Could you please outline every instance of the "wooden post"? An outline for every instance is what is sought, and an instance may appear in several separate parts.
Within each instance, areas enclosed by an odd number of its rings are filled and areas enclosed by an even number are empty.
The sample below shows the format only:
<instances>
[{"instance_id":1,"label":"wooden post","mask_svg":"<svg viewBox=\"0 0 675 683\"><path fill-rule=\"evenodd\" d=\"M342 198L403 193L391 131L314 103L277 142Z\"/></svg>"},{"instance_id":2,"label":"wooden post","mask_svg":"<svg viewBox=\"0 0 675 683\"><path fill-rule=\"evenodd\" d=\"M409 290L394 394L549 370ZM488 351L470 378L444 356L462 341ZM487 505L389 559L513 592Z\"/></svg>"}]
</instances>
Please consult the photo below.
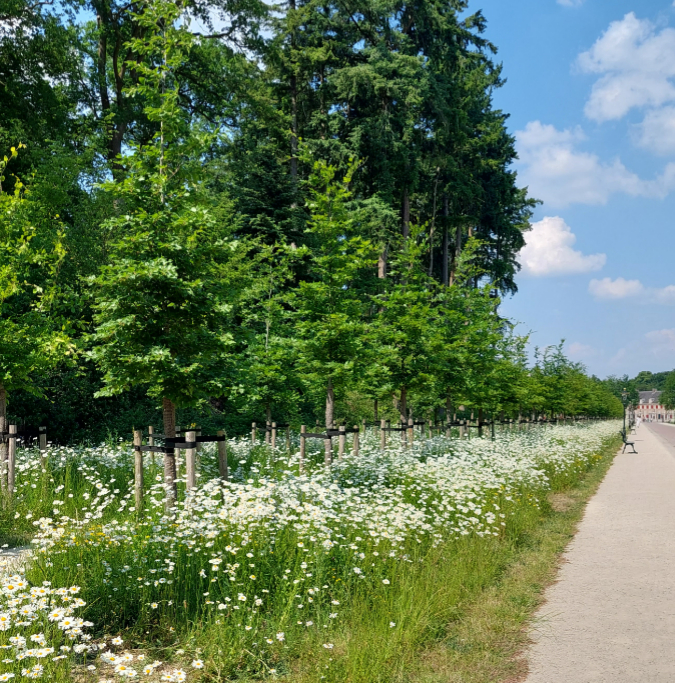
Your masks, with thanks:
<instances>
[{"instance_id":1,"label":"wooden post","mask_svg":"<svg viewBox=\"0 0 675 683\"><path fill-rule=\"evenodd\" d=\"M180 456L181 450L177 448L174 451L174 457L176 465L175 464L176 470L176 478L178 479L180 478L181 464ZM179 440L181 436L180 431L180 426L177 425L175 428L175 435Z\"/></svg>"},{"instance_id":2,"label":"wooden post","mask_svg":"<svg viewBox=\"0 0 675 683\"><path fill-rule=\"evenodd\" d=\"M285 430L285 434L286 450L287 454L290 454L291 448L290 429L290 425L288 425Z\"/></svg>"},{"instance_id":3,"label":"wooden post","mask_svg":"<svg viewBox=\"0 0 675 683\"><path fill-rule=\"evenodd\" d=\"M388 432L384 431L387 425L385 420L380 420L380 445L382 450L386 450L387 440L387 433Z\"/></svg>"},{"instance_id":4,"label":"wooden post","mask_svg":"<svg viewBox=\"0 0 675 683\"><path fill-rule=\"evenodd\" d=\"M407 447L412 447L414 438L414 429L413 418L408 418L407 438Z\"/></svg>"},{"instance_id":5,"label":"wooden post","mask_svg":"<svg viewBox=\"0 0 675 683\"><path fill-rule=\"evenodd\" d=\"M354 425L353 444L353 455L358 458L360 445L359 440L359 429L358 425Z\"/></svg>"},{"instance_id":6,"label":"wooden post","mask_svg":"<svg viewBox=\"0 0 675 683\"><path fill-rule=\"evenodd\" d=\"M148 426L148 444L149 446L153 446L155 445L154 438L153 433L154 435L154 427L152 426ZM150 452L151 458L151 462L154 467L155 464L155 456L154 452Z\"/></svg>"},{"instance_id":7,"label":"wooden post","mask_svg":"<svg viewBox=\"0 0 675 683\"><path fill-rule=\"evenodd\" d=\"M255 446L257 437L256 432L256 422L252 422L251 439L251 444Z\"/></svg>"},{"instance_id":8,"label":"wooden post","mask_svg":"<svg viewBox=\"0 0 675 683\"><path fill-rule=\"evenodd\" d=\"M140 516L143 506L143 455L142 451L134 449L134 485L135 499L136 515ZM133 440L134 446L142 446L142 430L134 430L133 435Z\"/></svg>"},{"instance_id":9,"label":"wooden post","mask_svg":"<svg viewBox=\"0 0 675 683\"><path fill-rule=\"evenodd\" d=\"M338 460L341 461L343 460L346 442L346 434L344 425L339 425L339 431L340 433L338 439L339 439L338 444Z\"/></svg>"},{"instance_id":10,"label":"wooden post","mask_svg":"<svg viewBox=\"0 0 675 683\"><path fill-rule=\"evenodd\" d=\"M39 429L39 445L41 464L42 469L46 469L46 460L47 440L46 427L42 425Z\"/></svg>"},{"instance_id":11,"label":"wooden post","mask_svg":"<svg viewBox=\"0 0 675 683\"><path fill-rule=\"evenodd\" d=\"M9 432L8 455L7 463L8 467L7 472L7 492L10 497L12 497L14 492L15 484L16 447L16 437L17 425L9 425Z\"/></svg>"},{"instance_id":12,"label":"wooden post","mask_svg":"<svg viewBox=\"0 0 675 683\"><path fill-rule=\"evenodd\" d=\"M277 433L276 422L272 422L271 425L271 448L274 449L276 448L276 437Z\"/></svg>"},{"instance_id":13,"label":"wooden post","mask_svg":"<svg viewBox=\"0 0 675 683\"><path fill-rule=\"evenodd\" d=\"M459 428L459 433L460 439L466 437L466 419L462 420Z\"/></svg>"},{"instance_id":14,"label":"wooden post","mask_svg":"<svg viewBox=\"0 0 675 683\"><path fill-rule=\"evenodd\" d=\"M306 443L306 439L305 435L306 431L306 425L301 425L300 434L300 443L299 466L299 472L303 474L305 457Z\"/></svg>"},{"instance_id":15,"label":"wooden post","mask_svg":"<svg viewBox=\"0 0 675 683\"><path fill-rule=\"evenodd\" d=\"M7 492L7 447L5 446L6 430L6 421L5 417L0 417L0 430L2 442L0 445L0 489L3 493Z\"/></svg>"},{"instance_id":16,"label":"wooden post","mask_svg":"<svg viewBox=\"0 0 675 683\"><path fill-rule=\"evenodd\" d=\"M186 448L185 452L186 472L186 488L188 492L196 486L196 447ZM186 442L194 442L196 438L196 431L189 431L185 433L185 438Z\"/></svg>"},{"instance_id":17,"label":"wooden post","mask_svg":"<svg viewBox=\"0 0 675 683\"><path fill-rule=\"evenodd\" d=\"M229 476L228 468L227 447L227 441L217 441L218 453L219 474L222 479L228 480ZM225 436L224 430L217 430L217 436Z\"/></svg>"},{"instance_id":18,"label":"wooden post","mask_svg":"<svg viewBox=\"0 0 675 683\"><path fill-rule=\"evenodd\" d=\"M266 445L270 445L271 424L271 422L267 421L266 424L265 439L265 443Z\"/></svg>"},{"instance_id":19,"label":"wooden post","mask_svg":"<svg viewBox=\"0 0 675 683\"><path fill-rule=\"evenodd\" d=\"M326 437L324 441L325 448L324 457L324 463L326 467L330 467L332 464L332 438ZM330 427L326 427L327 431Z\"/></svg>"}]
</instances>

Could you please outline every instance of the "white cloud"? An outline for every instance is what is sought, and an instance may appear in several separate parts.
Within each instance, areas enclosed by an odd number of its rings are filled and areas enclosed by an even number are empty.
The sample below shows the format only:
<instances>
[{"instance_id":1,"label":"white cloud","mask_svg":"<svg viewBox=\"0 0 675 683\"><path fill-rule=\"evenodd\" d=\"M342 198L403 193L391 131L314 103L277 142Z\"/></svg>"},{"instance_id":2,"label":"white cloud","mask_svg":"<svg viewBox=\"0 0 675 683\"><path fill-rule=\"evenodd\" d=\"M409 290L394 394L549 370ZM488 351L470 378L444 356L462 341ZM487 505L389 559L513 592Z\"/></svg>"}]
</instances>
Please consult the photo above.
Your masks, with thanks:
<instances>
[{"instance_id":1,"label":"white cloud","mask_svg":"<svg viewBox=\"0 0 675 683\"><path fill-rule=\"evenodd\" d=\"M576 146L585 139L582 129L558 130L552 125L544 124L539 121L532 121L527 124L524 130L516 132L518 153L520 161L519 179L529 187L531 195L554 207L563 207L572 203L595 204L605 204L611 195L619 192L635 196L663 198L675 187L675 164L668 164L661 176L651 180L644 180L627 169L618 158L609 163L601 161L597 155L579 150Z\"/></svg>"},{"instance_id":2,"label":"white cloud","mask_svg":"<svg viewBox=\"0 0 675 683\"><path fill-rule=\"evenodd\" d=\"M519 259L524 273L534 276L541 276L593 272L600 269L606 264L606 254L585 255L581 252L572 248L577 238L561 217L546 217L541 220L532 224L531 230L525 233L526 244L519 253Z\"/></svg>"},{"instance_id":3,"label":"white cloud","mask_svg":"<svg viewBox=\"0 0 675 683\"><path fill-rule=\"evenodd\" d=\"M659 155L670 155L675 152L675 106L665 106L661 108L649 111L642 122L635 127L635 140L637 144Z\"/></svg>"},{"instance_id":4,"label":"white cloud","mask_svg":"<svg viewBox=\"0 0 675 683\"><path fill-rule=\"evenodd\" d=\"M675 85L669 80L675 76L675 29L665 27L659 31L651 21L638 19L632 11L622 19L611 23L606 31L589 50L579 55L577 64L583 72L601 75L593 87L585 108L586 115L593 120L600 122L624 117L632 108L657 107L675 100Z\"/></svg>"},{"instance_id":5,"label":"white cloud","mask_svg":"<svg viewBox=\"0 0 675 683\"><path fill-rule=\"evenodd\" d=\"M667 367L674 367L673 359L675 355L675 328L650 331L638 340L620 349L610 360L610 365L615 366L624 370L627 362L634 362L637 357L642 369L651 362L656 366Z\"/></svg>"},{"instance_id":6,"label":"white cloud","mask_svg":"<svg viewBox=\"0 0 675 683\"><path fill-rule=\"evenodd\" d=\"M557 0L557 4L567 7L577 7L582 5L584 1L585 0Z\"/></svg>"},{"instance_id":7,"label":"white cloud","mask_svg":"<svg viewBox=\"0 0 675 683\"><path fill-rule=\"evenodd\" d=\"M657 355L666 354L672 358L672 354L675 353L675 329L663 329L649 332L644 335L650 346L650 350L652 354Z\"/></svg>"},{"instance_id":8,"label":"white cloud","mask_svg":"<svg viewBox=\"0 0 675 683\"><path fill-rule=\"evenodd\" d=\"M616 300L634 298L641 303L664 305L675 305L675 285L671 285L661 288L646 287L638 280L627 280L620 277L613 280L608 277L600 280L596 279L590 280L588 291L598 300Z\"/></svg>"},{"instance_id":9,"label":"white cloud","mask_svg":"<svg viewBox=\"0 0 675 683\"><path fill-rule=\"evenodd\" d=\"M594 279L589 282L589 291L595 298L607 300L616 299L622 299L640 295L644 293L645 289L640 280L627 280L620 277L615 280L607 277L600 280Z\"/></svg>"},{"instance_id":10,"label":"white cloud","mask_svg":"<svg viewBox=\"0 0 675 683\"><path fill-rule=\"evenodd\" d=\"M597 356L597 351L594 347L577 342L575 342L568 345L567 352L570 358L579 360Z\"/></svg>"}]
</instances>

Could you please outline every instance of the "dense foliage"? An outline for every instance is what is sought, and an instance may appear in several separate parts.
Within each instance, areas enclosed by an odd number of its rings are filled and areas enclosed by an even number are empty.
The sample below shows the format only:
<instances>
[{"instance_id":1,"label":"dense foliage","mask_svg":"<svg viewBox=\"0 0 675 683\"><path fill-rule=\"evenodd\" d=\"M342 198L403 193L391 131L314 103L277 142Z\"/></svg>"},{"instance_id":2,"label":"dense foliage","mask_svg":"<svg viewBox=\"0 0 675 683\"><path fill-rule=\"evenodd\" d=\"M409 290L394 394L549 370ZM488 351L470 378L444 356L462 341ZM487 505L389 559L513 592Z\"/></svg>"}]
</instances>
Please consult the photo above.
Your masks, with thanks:
<instances>
[{"instance_id":1,"label":"dense foliage","mask_svg":"<svg viewBox=\"0 0 675 683\"><path fill-rule=\"evenodd\" d=\"M491 95L502 83L481 12L470 13L466 0L359 0L355 2L300 0L269 6L257 0L138 1L67 0L59 5L12 0L0 11L0 142L6 149L0 198L0 245L6 257L0 272L0 419L8 391L11 417L33 425L46 421L52 437L62 442L128 433L132 426L164 420L165 431L192 421L241 433L252 420L326 424L375 418L441 418L460 412L484 415L553 414L615 415L621 408L612 393L553 348L541 352L530 368L524 341L498 313L500 296L516 292L517 257L534 203L510 167L516 155L504 113L493 108Z\"/></svg>"}]
</instances>

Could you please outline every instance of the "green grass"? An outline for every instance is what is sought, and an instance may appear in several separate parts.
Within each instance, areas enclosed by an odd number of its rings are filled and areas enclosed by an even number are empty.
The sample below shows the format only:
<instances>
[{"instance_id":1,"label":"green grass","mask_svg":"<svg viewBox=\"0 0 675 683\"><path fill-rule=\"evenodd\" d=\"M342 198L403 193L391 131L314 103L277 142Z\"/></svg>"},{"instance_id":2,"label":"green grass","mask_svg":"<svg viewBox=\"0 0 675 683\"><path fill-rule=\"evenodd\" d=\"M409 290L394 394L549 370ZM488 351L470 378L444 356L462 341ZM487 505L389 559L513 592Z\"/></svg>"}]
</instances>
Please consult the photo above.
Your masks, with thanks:
<instances>
[{"instance_id":1,"label":"green grass","mask_svg":"<svg viewBox=\"0 0 675 683\"><path fill-rule=\"evenodd\" d=\"M372 683L494 683L518 680L526 671L526 663L521 654L528 643L527 624L543 598L543 591L555 578L561 553L573 536L586 504L604 477L619 446L618 438L607 444L588 469L577 472L576 477L553 482L553 489L540 505L522 509L516 520L511 520L509 533L494 541L472 538L447 544L432 551L423 562L413 563L399 582L400 588L385 602L373 601L367 594L353 596L345 627L336 639L331 661L317 661L315 645L298 654L294 671L285 678L294 683L307 683L322 679L329 682Z\"/></svg>"}]
</instances>

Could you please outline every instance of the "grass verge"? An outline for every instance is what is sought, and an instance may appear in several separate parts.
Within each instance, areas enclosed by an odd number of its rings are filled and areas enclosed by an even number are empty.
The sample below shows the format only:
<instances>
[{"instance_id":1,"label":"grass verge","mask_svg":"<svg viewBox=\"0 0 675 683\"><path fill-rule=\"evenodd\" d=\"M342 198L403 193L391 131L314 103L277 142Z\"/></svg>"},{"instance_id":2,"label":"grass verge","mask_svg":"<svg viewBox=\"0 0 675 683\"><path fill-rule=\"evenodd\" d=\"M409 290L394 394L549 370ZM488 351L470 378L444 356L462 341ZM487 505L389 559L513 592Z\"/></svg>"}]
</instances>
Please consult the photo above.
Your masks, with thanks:
<instances>
[{"instance_id":1,"label":"grass verge","mask_svg":"<svg viewBox=\"0 0 675 683\"><path fill-rule=\"evenodd\" d=\"M493 541L471 538L443 545L421 564L412 559L409 572L398 578L399 587L386 603L374 603L369 595L355 596L342 632L333 639L332 657L317 661L315 642L304 657L300 652L293 672L283 679L297 683L320 681L348 683L513 683L523 679L527 671L527 663L520 654L528 643L526 626L543 599L544 589L555 579L561 554L573 536L587 504L606 474L618 449L620 440L610 439L588 468L573 478L552 483L552 491L530 507L524 508L506 535Z\"/></svg>"}]
</instances>

